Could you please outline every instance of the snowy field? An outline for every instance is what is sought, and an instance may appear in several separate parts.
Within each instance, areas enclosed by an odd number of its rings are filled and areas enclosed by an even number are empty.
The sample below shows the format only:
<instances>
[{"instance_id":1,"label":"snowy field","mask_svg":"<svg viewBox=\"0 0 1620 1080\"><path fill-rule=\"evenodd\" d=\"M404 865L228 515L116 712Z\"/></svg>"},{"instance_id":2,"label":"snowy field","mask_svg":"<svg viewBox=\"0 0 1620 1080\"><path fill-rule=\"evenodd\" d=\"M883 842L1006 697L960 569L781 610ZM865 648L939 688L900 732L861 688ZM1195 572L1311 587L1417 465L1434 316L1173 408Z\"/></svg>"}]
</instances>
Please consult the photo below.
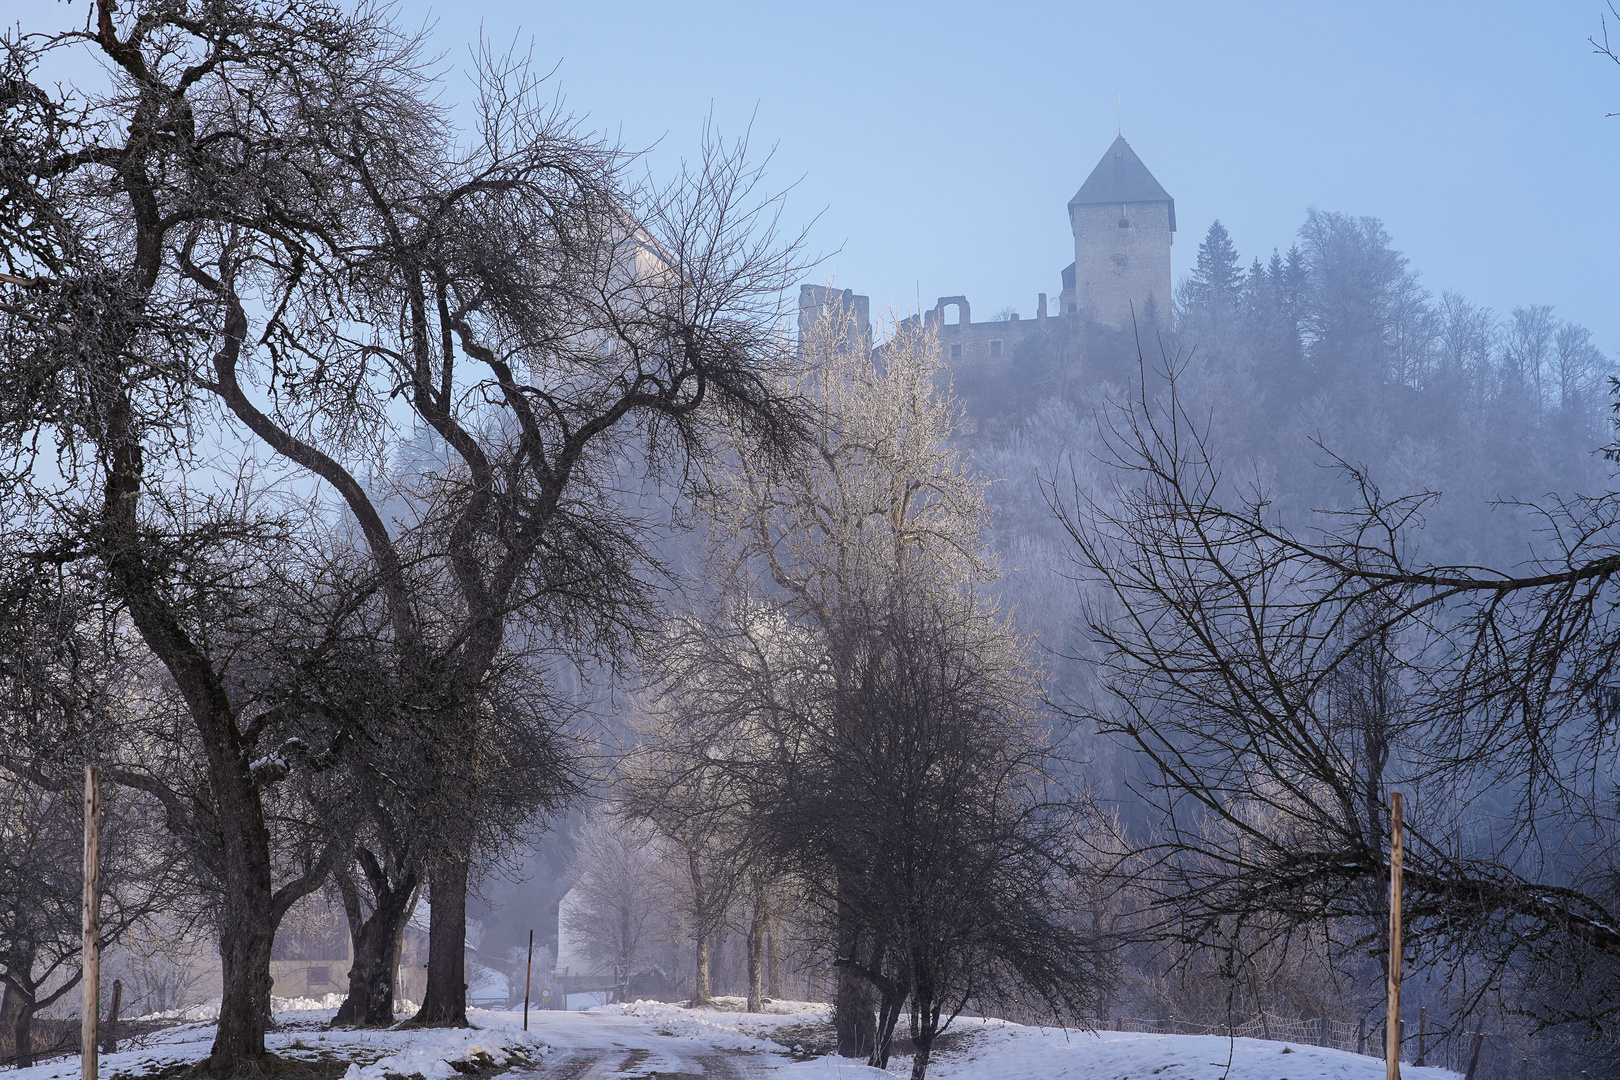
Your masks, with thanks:
<instances>
[{"instance_id":1,"label":"snowy field","mask_svg":"<svg viewBox=\"0 0 1620 1080\"><path fill-rule=\"evenodd\" d=\"M910 1059L894 1058L887 1073L832 1056L812 1057L807 1033L825 1030L826 1006L780 1002L784 1012L764 1015L639 1002L570 1012L530 1012L530 1031L521 1030L521 1013L469 1010L475 1027L468 1030L345 1031L328 1029L334 1008L280 1010L269 1048L282 1055L352 1062L344 1080L384 1080L387 1075L443 1080L504 1067L511 1080L588 1080L716 1077L731 1080L870 1080L910 1074ZM1018 1026L999 1021L959 1020L951 1049L936 1054L928 1075L947 1080L1381 1080L1385 1069L1377 1060L1340 1051L1254 1039L1065 1031ZM103 1078L129 1080L168 1066L205 1058L214 1032L208 1022L166 1028L140 1046L102 1057ZM72 1080L80 1074L76 1057L22 1070L2 1070L5 1080ZM1441 1069L1403 1066L1404 1080L1457 1080L1457 1074Z\"/></svg>"}]
</instances>

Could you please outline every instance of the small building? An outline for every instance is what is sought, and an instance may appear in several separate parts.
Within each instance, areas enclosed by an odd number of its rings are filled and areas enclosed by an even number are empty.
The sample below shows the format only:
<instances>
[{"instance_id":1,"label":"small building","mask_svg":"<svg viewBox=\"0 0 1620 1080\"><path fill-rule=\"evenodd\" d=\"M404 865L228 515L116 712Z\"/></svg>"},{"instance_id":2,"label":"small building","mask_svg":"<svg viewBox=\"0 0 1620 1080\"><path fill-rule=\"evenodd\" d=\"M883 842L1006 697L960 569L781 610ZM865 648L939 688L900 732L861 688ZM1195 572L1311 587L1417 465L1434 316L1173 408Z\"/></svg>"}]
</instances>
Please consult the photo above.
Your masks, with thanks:
<instances>
[{"instance_id":1,"label":"small building","mask_svg":"<svg viewBox=\"0 0 1620 1080\"><path fill-rule=\"evenodd\" d=\"M347 919L341 908L317 893L297 902L277 930L271 954L272 995L281 998L308 998L319 1000L330 994L347 995L354 957ZM425 993L427 949L427 904L421 900L403 931L394 1000L420 1003Z\"/></svg>"},{"instance_id":2,"label":"small building","mask_svg":"<svg viewBox=\"0 0 1620 1080\"><path fill-rule=\"evenodd\" d=\"M270 963L273 996L283 998L311 998L319 1000L332 993L346 994L348 990L348 973L354 961L346 918L340 908L317 894L301 899L282 920L273 942Z\"/></svg>"}]
</instances>

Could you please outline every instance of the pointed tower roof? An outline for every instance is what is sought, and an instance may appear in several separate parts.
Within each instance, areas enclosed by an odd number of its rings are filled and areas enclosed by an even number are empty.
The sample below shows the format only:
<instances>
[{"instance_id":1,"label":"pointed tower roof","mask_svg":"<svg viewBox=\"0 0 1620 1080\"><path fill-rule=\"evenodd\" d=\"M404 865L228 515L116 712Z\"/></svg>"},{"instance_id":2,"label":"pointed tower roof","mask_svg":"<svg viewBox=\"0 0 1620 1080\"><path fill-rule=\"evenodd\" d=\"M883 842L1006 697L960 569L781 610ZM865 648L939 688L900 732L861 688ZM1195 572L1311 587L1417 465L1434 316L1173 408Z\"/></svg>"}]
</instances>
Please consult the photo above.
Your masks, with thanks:
<instances>
[{"instance_id":1,"label":"pointed tower roof","mask_svg":"<svg viewBox=\"0 0 1620 1080\"><path fill-rule=\"evenodd\" d=\"M1119 203L1164 202L1169 203L1169 222L1171 230L1176 230L1174 200L1157 181L1123 137L1118 136L1076 194L1069 202L1069 206Z\"/></svg>"}]
</instances>

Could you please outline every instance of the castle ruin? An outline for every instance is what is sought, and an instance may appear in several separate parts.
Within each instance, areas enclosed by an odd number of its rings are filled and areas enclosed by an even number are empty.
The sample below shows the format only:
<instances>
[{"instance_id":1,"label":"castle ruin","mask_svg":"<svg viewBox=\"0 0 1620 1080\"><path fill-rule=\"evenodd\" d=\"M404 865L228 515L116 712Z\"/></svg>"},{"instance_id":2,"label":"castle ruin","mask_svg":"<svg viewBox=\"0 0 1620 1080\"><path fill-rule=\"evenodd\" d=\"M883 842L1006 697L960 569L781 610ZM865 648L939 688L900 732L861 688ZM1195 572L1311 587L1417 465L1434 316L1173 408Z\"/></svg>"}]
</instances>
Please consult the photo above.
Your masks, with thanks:
<instances>
[{"instance_id":1,"label":"castle ruin","mask_svg":"<svg viewBox=\"0 0 1620 1080\"><path fill-rule=\"evenodd\" d=\"M1026 338L1057 328L1073 330L1085 322L1129 333L1147 309L1167 310L1171 297L1171 250L1176 228L1175 203L1122 136L1116 138L1067 206L1076 260L1061 272L1062 285L1055 310L1049 310L1048 294L1039 294L1034 318L973 322L969 300L963 295L941 297L923 316L925 326L937 330L949 367L998 367ZM851 291L808 285L801 287L799 327L806 328L831 304L853 313L860 333L869 335L869 299ZM946 309L956 307L956 322L945 322Z\"/></svg>"}]
</instances>

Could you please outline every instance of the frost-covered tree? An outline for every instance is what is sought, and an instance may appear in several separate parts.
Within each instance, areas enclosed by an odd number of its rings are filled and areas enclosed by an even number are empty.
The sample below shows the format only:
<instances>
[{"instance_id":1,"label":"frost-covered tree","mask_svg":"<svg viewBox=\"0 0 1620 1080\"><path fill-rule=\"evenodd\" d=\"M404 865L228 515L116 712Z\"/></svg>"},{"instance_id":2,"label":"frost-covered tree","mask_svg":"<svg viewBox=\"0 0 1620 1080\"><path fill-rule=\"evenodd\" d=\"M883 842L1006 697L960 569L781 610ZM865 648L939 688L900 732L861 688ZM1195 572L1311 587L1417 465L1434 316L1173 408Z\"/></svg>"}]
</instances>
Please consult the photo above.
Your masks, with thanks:
<instances>
[{"instance_id":1,"label":"frost-covered tree","mask_svg":"<svg viewBox=\"0 0 1620 1080\"><path fill-rule=\"evenodd\" d=\"M1041 798L1050 747L1033 706L1033 681L1022 641L984 595L997 570L987 548L983 484L952 445L957 407L939 388L938 344L915 320L903 320L877 351L856 337L835 306L804 335L801 391L821 421L808 452L781 470L767 471L737 460L714 529L713 564L727 591L680 625L660 676L707 741L690 744L691 771L719 771L747 811L754 850L790 876L801 902L813 913L839 981L835 1012L840 1052L886 1064L900 1017L911 1015L915 1077L925 1075L932 1041L969 1001L1025 992L1067 1016L1096 984L1096 953L1058 918L1054 885L1064 877L1065 834L1074 806Z\"/></svg>"},{"instance_id":2,"label":"frost-covered tree","mask_svg":"<svg viewBox=\"0 0 1620 1080\"><path fill-rule=\"evenodd\" d=\"M663 865L669 858L648 822L612 817L593 817L581 828L573 854L574 894L577 901L565 916L565 930L582 943L587 957L598 966L628 965L634 968L664 954L676 930L670 923L675 914L666 888Z\"/></svg>"}]
</instances>

